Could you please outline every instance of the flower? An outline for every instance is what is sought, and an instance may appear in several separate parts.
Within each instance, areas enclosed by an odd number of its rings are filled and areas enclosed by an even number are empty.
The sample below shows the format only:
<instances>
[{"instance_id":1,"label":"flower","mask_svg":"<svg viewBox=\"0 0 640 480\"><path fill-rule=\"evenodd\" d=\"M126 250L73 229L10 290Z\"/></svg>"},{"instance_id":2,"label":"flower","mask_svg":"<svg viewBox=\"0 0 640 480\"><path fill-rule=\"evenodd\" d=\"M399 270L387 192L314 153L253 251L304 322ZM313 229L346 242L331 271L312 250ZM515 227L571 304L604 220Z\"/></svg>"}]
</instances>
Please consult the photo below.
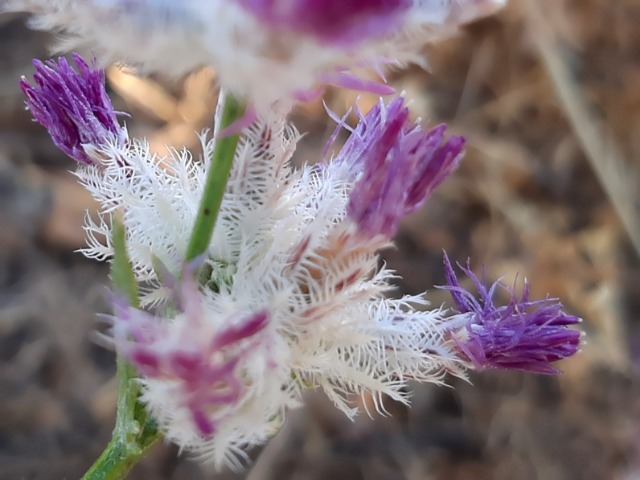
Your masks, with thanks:
<instances>
[{"instance_id":1,"label":"flower","mask_svg":"<svg viewBox=\"0 0 640 480\"><path fill-rule=\"evenodd\" d=\"M440 184L454 171L463 157L464 138L452 136L448 141L444 140L446 126L442 125L426 131L409 119L409 110L404 104L404 98L400 97L387 106L381 101L364 117L359 111L360 122L334 161L350 166L355 179L353 188L350 194L347 213L362 235L372 237L379 235L391 239L398 230L401 219L421 207Z\"/></svg>"},{"instance_id":2,"label":"flower","mask_svg":"<svg viewBox=\"0 0 640 480\"><path fill-rule=\"evenodd\" d=\"M312 97L320 84L333 84L348 88L365 89L379 94L390 93L390 88L361 78L363 68L379 70L387 64L402 65L409 62L424 63L421 47L451 33L461 24L491 13L503 5L505 0L351 0L345 1L287 0L92 0L4 0L1 8L7 11L27 11L36 14L31 24L38 28L65 32L64 39L60 45L62 49L89 47L104 64L114 62L128 64L144 71L179 76L204 66L211 66L216 70L222 86L237 96L245 97L262 113L266 113L271 102Z\"/></svg>"},{"instance_id":3,"label":"flower","mask_svg":"<svg viewBox=\"0 0 640 480\"><path fill-rule=\"evenodd\" d=\"M492 369L517 370L541 374L557 374L561 372L550 364L578 353L581 343L581 332L566 327L580 323L580 318L565 313L558 300L549 298L538 301L530 301L527 283L519 299L516 292L503 286L500 282L496 282L488 288L469 268L459 267L471 280L479 293L479 299L460 285L450 262L445 253L444 261L446 278L449 285L441 288L449 290L456 306L456 315L451 319L452 327L450 332L457 345L460 354L468 359L477 370ZM506 306L496 306L493 301L493 297L499 286L511 293L511 300Z\"/></svg>"},{"instance_id":4,"label":"flower","mask_svg":"<svg viewBox=\"0 0 640 480\"><path fill-rule=\"evenodd\" d=\"M75 55L78 73L63 60L36 65L36 88L22 81L34 117L50 130L56 144L80 163L76 174L101 206L98 221L87 218L87 257L108 260L113 257L111 216L116 212L122 219L133 276L141 286L141 309L116 299L111 321L114 347L138 369L142 400L168 440L219 465L241 466L247 448L262 443L279 429L288 410L300 406L304 390L320 389L350 418L359 412L349 400L352 395L370 395L377 411L384 412L384 397L408 404L407 381L443 383L446 375L464 376L466 367L516 369L540 373L558 373L550 364L577 352L581 334L567 328L580 320L565 314L556 300L528 301L528 290L502 308L492 302L499 282L488 288L467 269L463 269L478 288L480 301L461 287L445 255L448 287L458 308L450 317L442 308L430 309L422 295L386 298L395 272L380 264L377 250L389 243L403 217L421 207L440 183L458 166L465 140L454 135L445 141L446 126L426 130L410 120L403 98L377 106L366 116L358 112L359 122L345 146L332 162L293 169L289 163L300 134L285 121L286 99L306 95L323 82L376 90L380 88L356 77L344 65L375 66L392 61L417 60L413 40L425 33L430 40L451 27L504 3L500 0L409 0L322 2L311 0L58 0L4 0L3 8L33 10L41 27L58 28L96 48L101 56L179 75L201 65L215 65L223 84L256 104L234 128L243 128L215 228L197 276L183 264L214 151L221 135L201 134L203 161L197 162L187 150L156 156L142 139L128 139L104 90L104 75Z\"/></svg>"},{"instance_id":5,"label":"flower","mask_svg":"<svg viewBox=\"0 0 640 480\"><path fill-rule=\"evenodd\" d=\"M353 182L350 165L339 161L294 169L288 163L300 135L277 114L261 118L243 132L214 233L203 260L201 283L175 287L157 270L158 263L174 276L183 278L183 260L205 180L207 162L195 162L186 150L161 158L150 155L147 145L133 138L127 145L106 144L97 153L101 166L82 165L76 173L101 205L102 220L87 223L90 245L84 252L92 258L109 259L112 255L110 214L120 211L127 234L128 253L138 282L147 284L142 300L144 310L155 309L155 313L118 307L113 320L116 345L140 368L144 400L168 438L180 446L218 464L238 465L246 448L263 442L277 431L287 411L302 404L302 393L309 388L321 389L350 418L357 414L350 395L371 395L378 410L384 412L383 397L407 403L410 397L405 387L408 380L443 383L445 374L464 375L463 363L447 336L445 311L428 309L423 296L385 298L394 272L378 267L377 242L364 241L354 231L347 213ZM204 159L210 156L216 142L203 136ZM220 338L228 338L231 327L234 341L222 342ZM190 364L193 377L182 368ZM225 343L220 351L213 347Z\"/></svg>"},{"instance_id":6,"label":"flower","mask_svg":"<svg viewBox=\"0 0 640 480\"><path fill-rule=\"evenodd\" d=\"M96 163L87 153L86 147L96 146L112 141L124 144L127 138L126 130L118 124L115 111L105 89L104 71L91 68L79 55L74 54L73 59L79 71L74 70L63 57L55 61L42 62L34 59L36 71L34 78L36 86L32 86L23 76L20 85L27 98L27 106L36 120L48 130L56 146L76 161L86 164Z\"/></svg>"}]
</instances>

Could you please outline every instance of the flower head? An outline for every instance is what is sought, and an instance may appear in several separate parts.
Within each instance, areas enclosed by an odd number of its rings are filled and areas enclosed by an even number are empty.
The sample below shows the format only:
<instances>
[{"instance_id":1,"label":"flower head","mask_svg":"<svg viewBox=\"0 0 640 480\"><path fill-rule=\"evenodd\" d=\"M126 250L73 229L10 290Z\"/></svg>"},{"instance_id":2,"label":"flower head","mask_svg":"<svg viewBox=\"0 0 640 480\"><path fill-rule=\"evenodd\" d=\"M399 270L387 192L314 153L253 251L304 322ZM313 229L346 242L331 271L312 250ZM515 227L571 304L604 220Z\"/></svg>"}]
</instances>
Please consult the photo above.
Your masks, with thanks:
<instances>
[{"instance_id":1,"label":"flower head","mask_svg":"<svg viewBox=\"0 0 640 480\"><path fill-rule=\"evenodd\" d=\"M36 14L31 24L39 28L64 32L63 49L89 47L103 63L117 62L140 68L144 71L179 76L204 66L213 66L223 87L254 104L260 113L265 113L271 103L281 100L307 98L323 84L336 84L346 88L364 88L382 94L382 87L360 79L363 69L379 69L388 64L424 63L421 47L448 35L462 24L493 12L504 4L503 0L180 0L17 0L5 0L1 8L12 11L27 11Z\"/></svg>"},{"instance_id":2,"label":"flower head","mask_svg":"<svg viewBox=\"0 0 640 480\"><path fill-rule=\"evenodd\" d=\"M95 162L87 153L84 147L101 145L113 139L124 142L127 136L124 128L119 125L114 108L106 92L104 72L90 67L79 55L74 54L73 58L78 70L72 68L65 58L44 62L34 60L36 71L34 75L35 86L31 85L24 77L19 84L27 97L27 105L35 119L48 130L56 146L76 161L90 165Z\"/></svg>"},{"instance_id":3,"label":"flower head","mask_svg":"<svg viewBox=\"0 0 640 480\"><path fill-rule=\"evenodd\" d=\"M442 288L449 290L456 306L456 312L451 320L452 324L451 334L457 345L461 355L466 358L479 370L494 368L498 369L517 370L541 374L556 374L561 372L550 364L578 353L581 343L581 333L566 327L580 323L579 318L565 313L561 304L555 299L548 299L537 301L530 301L528 297L528 288L526 284L520 299L514 291L507 289L511 294L511 300L507 305L499 306L494 304L493 297L499 287L507 288L497 281L488 288L469 268L460 267L471 280L478 292L479 299L461 286L446 254L444 260L448 285Z\"/></svg>"},{"instance_id":4,"label":"flower head","mask_svg":"<svg viewBox=\"0 0 640 480\"><path fill-rule=\"evenodd\" d=\"M179 276L206 173L206 162L196 162L184 151L160 159L150 154L146 145L134 140L125 145L108 144L100 151L102 166L82 166L77 173L102 206L102 222L87 224L90 240L87 255L108 260L112 253L109 216L113 210L122 211L129 255L137 279L148 286L141 300L145 308L155 308L155 315L128 308L116 308L114 333L117 345L140 369L144 400L168 438L187 450L199 453L218 464L231 463L247 447L262 443L279 429L287 410L301 405L305 389L322 389L336 406L352 418L358 411L349 399L353 395L370 394L382 412L384 397L408 403L407 380L442 383L446 373L463 376L463 361L450 349L455 345L446 336L447 320L442 309L429 310L421 295L392 299L386 297L393 271L380 267L375 242L364 242L354 233L347 212L353 181L348 163L342 162L293 169L288 162L299 136L279 115L263 117L243 132L214 233L203 262L201 285L184 284L179 294L156 265L161 264L174 276ZM215 141L203 141L204 158L210 157Z\"/></svg>"},{"instance_id":5,"label":"flower head","mask_svg":"<svg viewBox=\"0 0 640 480\"><path fill-rule=\"evenodd\" d=\"M404 102L404 98L400 97L386 106L381 102L365 116L359 113L360 121L335 161L351 165L355 183L349 197L348 216L364 236L374 237L378 235L392 238L399 227L400 220L423 205L437 187L455 170L463 156L464 138L455 136L445 140L446 126L442 125L427 131L409 119L409 111Z\"/></svg>"}]
</instances>

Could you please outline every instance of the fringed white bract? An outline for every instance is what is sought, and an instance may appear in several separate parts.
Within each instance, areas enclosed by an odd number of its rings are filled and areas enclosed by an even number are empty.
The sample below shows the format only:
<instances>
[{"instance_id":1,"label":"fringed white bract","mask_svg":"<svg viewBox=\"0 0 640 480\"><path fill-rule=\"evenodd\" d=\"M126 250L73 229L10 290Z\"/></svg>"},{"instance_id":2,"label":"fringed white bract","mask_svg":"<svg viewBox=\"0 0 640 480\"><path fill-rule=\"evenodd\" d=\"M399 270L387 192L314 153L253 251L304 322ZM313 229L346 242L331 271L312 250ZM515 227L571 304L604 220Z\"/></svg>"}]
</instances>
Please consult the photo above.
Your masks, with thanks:
<instances>
[{"instance_id":1,"label":"fringed white bract","mask_svg":"<svg viewBox=\"0 0 640 480\"><path fill-rule=\"evenodd\" d=\"M350 400L350 395L372 395L376 409L384 413L383 396L407 403L406 381L411 380L441 383L445 372L463 376L463 364L457 359L445 334L444 311L428 309L423 297L385 298L393 272L379 266L376 252L387 240L362 238L345 214L353 177L345 161L293 169L288 163L300 135L280 118L267 116L246 130L240 144L213 237L205 258L213 273L208 283L189 288L190 304L198 304L200 322L189 321L189 308L173 317L157 316L157 330L170 332L153 341L154 352L177 352L209 345L224 328L254 312L268 312L268 325L227 355L238 355L233 371L241 390L238 402L197 406L215 427L215 434L203 437L193 419L192 400L182 397L174 379L142 376L143 398L171 441L218 464L237 465L246 447L264 442L280 428L286 410L300 405L302 390L320 387L341 410L351 417L357 412ZM115 141L88 152L96 161L96 166L81 166L77 175L102 205L103 221L87 224L90 243L84 254L105 260L111 256L109 217L115 210L123 214L129 250L137 278L151 285L144 302L157 304L159 311L173 300L154 269L156 257L178 278L204 182L206 167L184 150L162 158L151 155L147 144L132 139L125 147ZM124 353L136 347L127 333L116 335L116 344ZM205 159L210 157L214 142L202 135ZM129 328L125 320L115 318L114 328Z\"/></svg>"}]
</instances>

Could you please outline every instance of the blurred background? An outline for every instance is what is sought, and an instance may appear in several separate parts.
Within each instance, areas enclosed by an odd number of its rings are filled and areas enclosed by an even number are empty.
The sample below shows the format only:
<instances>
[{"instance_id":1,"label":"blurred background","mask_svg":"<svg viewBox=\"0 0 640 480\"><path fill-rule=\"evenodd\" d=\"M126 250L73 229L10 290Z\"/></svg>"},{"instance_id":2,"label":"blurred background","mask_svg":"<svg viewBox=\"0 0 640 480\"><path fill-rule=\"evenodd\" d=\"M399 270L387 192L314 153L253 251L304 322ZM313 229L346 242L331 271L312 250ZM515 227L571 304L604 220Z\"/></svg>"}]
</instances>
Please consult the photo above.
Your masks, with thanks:
<instances>
[{"instance_id":1,"label":"blurred background","mask_svg":"<svg viewBox=\"0 0 640 480\"><path fill-rule=\"evenodd\" d=\"M469 145L463 167L445 183L422 211L407 219L396 240L397 248L383 253L385 260L402 275L397 293L429 290L429 298L436 306L448 301L447 295L432 288L443 283L442 249L459 262L470 258L477 272L485 263L490 280L502 277L507 285L526 275L536 297L560 297L570 313L583 317L586 343L581 354L559 366L566 372L558 378L495 372L471 375L471 384L451 378L452 389L416 385L412 409L388 402L391 417L345 419L321 394L309 393L306 408L291 413L283 430L262 451L254 450L255 466L244 473L211 472L169 446L160 446L134 471L130 479L370 480L635 480L640 479L640 32L640 0L513 0L500 15L469 25L457 36L424 50L431 71L412 69L392 75L389 81L411 99L413 114L433 123L446 122L454 133L467 136ZM71 175L75 165L54 147L44 129L30 120L17 84L21 75L32 75L31 58L47 59L51 36L26 29L24 15L0 15L0 480L78 479L107 444L113 424L116 395L114 355L91 341L98 326L95 312L107 312L108 269L74 251L84 246L83 223L85 211L96 211L93 202ZM126 121L132 136L147 136L155 150L162 153L166 146L197 148L195 132L210 126L215 100L215 71L204 70L179 81L136 77L116 69L108 70L108 82L116 108L132 115ZM309 132L301 144L295 161L315 162L334 128L319 102L299 107L293 119L301 131ZM325 100L335 112L344 112L356 101L357 94L329 91ZM359 105L365 110L377 100L362 95Z\"/></svg>"}]
</instances>

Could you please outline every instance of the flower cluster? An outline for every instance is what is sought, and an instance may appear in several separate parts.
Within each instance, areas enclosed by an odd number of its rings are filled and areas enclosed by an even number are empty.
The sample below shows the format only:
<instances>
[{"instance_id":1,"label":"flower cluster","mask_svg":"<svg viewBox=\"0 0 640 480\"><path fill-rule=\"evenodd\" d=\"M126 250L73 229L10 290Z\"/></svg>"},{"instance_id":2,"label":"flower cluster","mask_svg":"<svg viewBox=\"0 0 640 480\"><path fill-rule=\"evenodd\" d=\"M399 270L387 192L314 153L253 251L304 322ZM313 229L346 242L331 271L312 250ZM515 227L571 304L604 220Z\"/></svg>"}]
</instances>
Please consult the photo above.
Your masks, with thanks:
<instances>
[{"instance_id":1,"label":"flower cluster","mask_svg":"<svg viewBox=\"0 0 640 480\"><path fill-rule=\"evenodd\" d=\"M456 309L430 308L422 295L390 298L392 270L380 266L378 250L389 246L403 218L420 208L462 160L465 139L447 133L445 126L426 127L411 119L404 97L381 101L368 113L356 109L356 127L331 114L350 135L343 148L327 161L293 168L289 162L300 136L284 113L294 98L307 97L324 83L388 93L390 88L361 79L352 69L418 60L416 46L445 34L457 25L489 13L504 3L500 0L63 0L0 0L0 9L33 11L38 27L63 30L71 43L91 46L102 61L120 61L177 76L205 64L217 68L221 84L256 107L230 130L243 128L214 229L195 273L188 247L212 166L208 161L228 131L201 134L203 159L194 159L188 150L157 157L144 140L128 137L105 91L104 74L75 55L76 70L65 60L36 62L35 86L23 79L21 85L34 118L48 129L56 145L79 163L77 176L101 206L99 220L87 219L87 257L112 261L114 214L122 221L132 273L141 288L140 306L116 299L110 321L114 348L137 368L143 402L169 440L218 464L241 465L247 447L264 442L279 429L288 410L301 405L305 389L321 389L349 418L358 413L349 397L368 394L380 412L385 397L408 404L407 381L444 383L446 375L465 377L467 369L501 368L547 374L559 373L552 363L575 354L580 346L580 333L567 328L579 322L555 300L529 301L527 290L502 307L492 299L500 283L488 287L466 267L477 294L467 291L459 282L447 257L444 270Z\"/></svg>"},{"instance_id":2,"label":"flower cluster","mask_svg":"<svg viewBox=\"0 0 640 480\"><path fill-rule=\"evenodd\" d=\"M96 164L81 167L76 174L102 205L103 222L87 226L91 246L84 252L92 258L110 258L110 212L122 211L128 235L129 254L138 280L152 285L143 298L143 304L179 312L172 318L128 309L115 316L114 327L124 333L115 336L117 347L139 366L148 405L174 442L211 456L217 462L229 462L229 457L239 446L260 443L279 428L285 409L301 404L304 389L321 388L349 417L356 413L347 396L368 393L381 405L383 395L406 403L405 381L442 382L445 372L463 375L465 361L453 354L442 310L429 311L423 297L385 298L393 272L379 268L376 250L390 239L367 235L367 220L349 214L349 206L360 202L350 162L342 161L294 170L287 164L299 135L280 118L265 118L254 124L245 134L238 150L212 241L205 258L208 275L200 285L186 284L177 296L198 298L185 305L175 301L177 288L166 285L156 266L159 262L174 274L182 270L188 237L206 174L204 167L185 152L161 160L153 157L145 145L134 139L124 146L110 142L95 150ZM168 377L182 372L185 377L207 369L223 369L218 362L233 369L232 380L241 382L241 388L222 406L209 384ZM264 319L263 327L251 329L251 339L244 336L228 355L213 348L227 329L259 317ZM194 358L194 371L174 367L176 352L187 352ZM130 339L140 346L151 345L154 353L150 362L149 350L132 348ZM210 156L214 141L203 140L205 156ZM166 365L158 377L156 365ZM207 392L192 391L198 385ZM382 105L371 115L379 115Z\"/></svg>"},{"instance_id":3,"label":"flower cluster","mask_svg":"<svg viewBox=\"0 0 640 480\"><path fill-rule=\"evenodd\" d=\"M488 288L467 269L480 298L462 288L446 258L448 286L457 310L429 309L423 296L387 297L394 272L379 265L378 250L388 245L403 217L419 208L461 160L464 140L453 135L446 139L444 126L429 129L411 120L403 97L378 105L366 114L357 111L359 120L347 142L331 161L295 169L288 163L300 135L275 111L261 117L243 131L215 229L196 282L184 259L210 164L194 160L187 150L159 158L153 155L144 141L130 138L118 124L99 75L77 57L78 73L63 60L37 65L36 87L22 81L36 119L51 131L57 144L79 162L77 176L101 205L101 221L87 221L88 257L106 260L112 258L112 214L121 214L127 234L128 253L137 282L147 285L140 309L116 300L111 321L115 348L137 367L143 389L142 398L168 439L217 463L238 465L247 447L265 442L281 425L287 410L301 405L304 390L319 388L349 417L358 413L348 397L368 393L382 412L384 397L408 403L407 380L442 383L446 374L464 376L466 369L504 368L550 374L558 371L549 364L577 352L581 334L566 328L578 322L553 301L529 302L526 293L505 306L496 306L492 299L498 283ZM217 139L202 135L204 159L211 158ZM337 128L350 128L341 120Z\"/></svg>"},{"instance_id":4,"label":"flower cluster","mask_svg":"<svg viewBox=\"0 0 640 480\"><path fill-rule=\"evenodd\" d=\"M432 193L457 166L462 158L464 143L464 138L453 136L445 142L446 126L442 125L428 131L409 120L409 109L405 106L403 98L399 98L386 106L381 102L365 116L358 110L359 123L334 162L351 172L350 178L354 183L347 209L348 217L358 225L358 230L368 237L382 236L390 239L395 235L401 219L421 207Z\"/></svg>"},{"instance_id":5,"label":"flower cluster","mask_svg":"<svg viewBox=\"0 0 640 480\"><path fill-rule=\"evenodd\" d=\"M227 315L222 312L212 313L211 308L216 303L202 295L188 271L179 286L174 280L176 304L170 306L177 310L168 315L171 321L166 321L166 315L154 315L145 311L132 308L123 301L115 301L114 316L106 318L113 323L113 337L119 351L136 366L144 384L142 397L152 415L166 430L167 438L182 446L200 447L203 455L213 450L219 462L236 465L238 455L235 451L238 446L264 441L276 431L283 413L274 409L274 403L286 408L288 392L278 392L275 387L284 381L280 378L271 378L276 371L272 362L264 363L264 359L273 359L274 333L269 312L265 310Z\"/></svg>"}]
</instances>

